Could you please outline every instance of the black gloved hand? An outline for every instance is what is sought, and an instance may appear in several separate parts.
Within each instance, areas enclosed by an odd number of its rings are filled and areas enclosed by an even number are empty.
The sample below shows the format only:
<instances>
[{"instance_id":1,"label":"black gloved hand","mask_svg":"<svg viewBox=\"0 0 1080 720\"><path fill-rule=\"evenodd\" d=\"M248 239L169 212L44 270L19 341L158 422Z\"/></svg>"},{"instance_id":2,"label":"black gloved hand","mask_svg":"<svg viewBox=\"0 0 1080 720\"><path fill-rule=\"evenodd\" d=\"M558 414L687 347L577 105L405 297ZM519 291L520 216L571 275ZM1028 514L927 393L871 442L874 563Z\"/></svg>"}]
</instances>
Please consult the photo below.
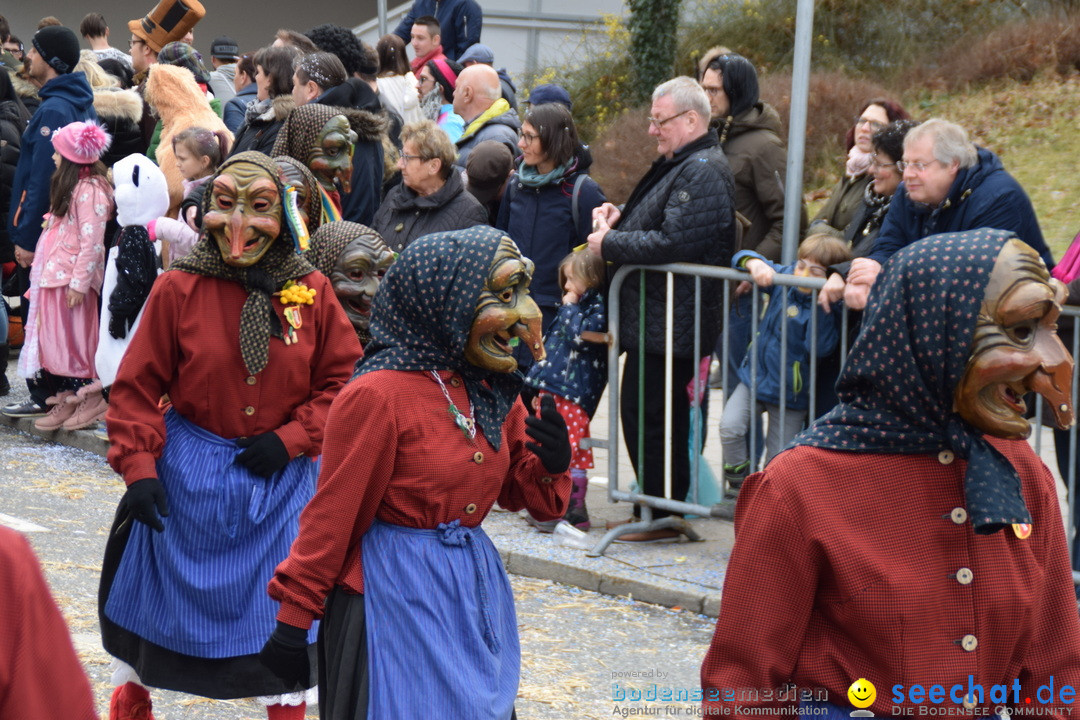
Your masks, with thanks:
<instances>
[{"instance_id":1,"label":"black gloved hand","mask_svg":"<svg viewBox=\"0 0 1080 720\"><path fill-rule=\"evenodd\" d=\"M308 687L310 680L310 664L307 647L307 637L308 631L279 621L275 629L259 653L260 662L286 683Z\"/></svg>"},{"instance_id":2,"label":"black gloved hand","mask_svg":"<svg viewBox=\"0 0 1080 720\"><path fill-rule=\"evenodd\" d=\"M129 510L134 518L158 532L163 532L164 526L159 517L167 517L169 513L165 490L158 478L148 478L133 482L128 488L120 503Z\"/></svg>"},{"instance_id":3,"label":"black gloved hand","mask_svg":"<svg viewBox=\"0 0 1080 720\"><path fill-rule=\"evenodd\" d=\"M526 442L526 447L538 457L547 471L554 474L566 471L570 465L572 452L567 429L564 419L558 411L553 396L546 395L541 398L540 417L531 415L526 418L526 433L534 442Z\"/></svg>"},{"instance_id":4,"label":"black gloved hand","mask_svg":"<svg viewBox=\"0 0 1080 720\"><path fill-rule=\"evenodd\" d=\"M290 459L288 452L282 440L273 431L236 440L238 446L246 449L237 455L235 460L254 473L264 477L269 477L282 469L289 463Z\"/></svg>"}]
</instances>

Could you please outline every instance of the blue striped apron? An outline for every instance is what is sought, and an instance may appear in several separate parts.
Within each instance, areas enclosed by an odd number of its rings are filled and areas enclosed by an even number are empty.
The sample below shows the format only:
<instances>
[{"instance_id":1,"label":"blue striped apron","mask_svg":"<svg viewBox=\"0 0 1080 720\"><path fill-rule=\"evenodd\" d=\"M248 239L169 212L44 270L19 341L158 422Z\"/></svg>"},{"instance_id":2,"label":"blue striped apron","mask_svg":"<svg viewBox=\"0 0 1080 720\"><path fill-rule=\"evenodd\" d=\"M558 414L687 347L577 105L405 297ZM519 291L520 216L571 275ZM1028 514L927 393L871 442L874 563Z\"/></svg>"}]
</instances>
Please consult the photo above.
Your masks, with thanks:
<instances>
[{"instance_id":1,"label":"blue striped apron","mask_svg":"<svg viewBox=\"0 0 1080 720\"><path fill-rule=\"evenodd\" d=\"M432 530L408 528L376 521L361 540L370 678L368 719L426 717L435 708L440 719L505 720L511 717L519 681L520 653L515 607L508 578L496 550L483 529L462 527L457 519Z\"/></svg>"},{"instance_id":2,"label":"blue striped apron","mask_svg":"<svg viewBox=\"0 0 1080 720\"><path fill-rule=\"evenodd\" d=\"M190 422L171 409L165 414L166 442L156 469L166 492L170 516L163 518L164 532L158 533L135 520L105 608L105 615L115 623L149 641L173 651L202 658L227 658L257 653L273 631L278 604L267 595L267 586L277 564L286 557L298 530L299 513L314 493L318 465L307 457L299 457L270 478L259 477L235 462L238 446ZM308 634L309 644L316 641L317 623Z\"/></svg>"}]
</instances>

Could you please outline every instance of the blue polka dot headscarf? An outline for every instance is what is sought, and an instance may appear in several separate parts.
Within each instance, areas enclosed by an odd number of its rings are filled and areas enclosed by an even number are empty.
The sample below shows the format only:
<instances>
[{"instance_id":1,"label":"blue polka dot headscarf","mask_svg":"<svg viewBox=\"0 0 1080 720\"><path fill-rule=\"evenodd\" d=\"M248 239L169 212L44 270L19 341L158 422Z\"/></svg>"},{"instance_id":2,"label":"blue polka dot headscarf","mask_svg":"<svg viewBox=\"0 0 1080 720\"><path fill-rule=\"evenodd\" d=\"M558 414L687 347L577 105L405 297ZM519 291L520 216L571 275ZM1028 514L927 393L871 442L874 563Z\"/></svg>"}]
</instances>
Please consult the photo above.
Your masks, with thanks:
<instances>
[{"instance_id":1,"label":"blue polka dot headscarf","mask_svg":"<svg viewBox=\"0 0 1080 720\"><path fill-rule=\"evenodd\" d=\"M964 485L968 512L977 533L992 534L1010 524L1032 522L1021 492L1021 481L1011 463L953 410L954 394L968 363L978 314L995 261L1004 243L1016 235L1006 231L982 229L933 236L904 247L886 263L871 295L859 336L853 345L836 387L841 403L802 434L792 443L840 450L908 454L935 453L947 448L968 462Z\"/></svg>"},{"instance_id":2,"label":"blue polka dot headscarf","mask_svg":"<svg viewBox=\"0 0 1080 720\"><path fill-rule=\"evenodd\" d=\"M379 369L415 371L450 370L461 374L474 409L476 422L491 445L498 451L501 441L501 426L523 383L521 372L505 373L492 372L470 364L464 355L479 296L488 278L497 248L505 234L488 226L476 226L470 229L437 233L423 236L409 244L387 272L374 299L370 326L372 338L357 366L354 377Z\"/></svg>"}]
</instances>

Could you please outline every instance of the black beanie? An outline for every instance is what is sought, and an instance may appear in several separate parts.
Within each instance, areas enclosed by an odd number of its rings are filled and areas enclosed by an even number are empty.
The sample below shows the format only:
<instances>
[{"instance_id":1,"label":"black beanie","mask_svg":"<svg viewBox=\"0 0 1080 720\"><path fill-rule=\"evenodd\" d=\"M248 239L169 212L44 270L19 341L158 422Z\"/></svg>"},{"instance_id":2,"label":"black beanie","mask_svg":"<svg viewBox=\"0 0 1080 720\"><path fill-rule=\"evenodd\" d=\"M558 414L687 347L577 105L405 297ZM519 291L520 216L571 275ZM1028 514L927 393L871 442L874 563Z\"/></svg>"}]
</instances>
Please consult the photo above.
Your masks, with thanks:
<instances>
[{"instance_id":1,"label":"black beanie","mask_svg":"<svg viewBox=\"0 0 1080 720\"><path fill-rule=\"evenodd\" d=\"M37 31L32 40L33 46L42 59L59 74L66 74L73 71L80 58L80 49L79 42L73 31L66 27L60 26L47 26Z\"/></svg>"}]
</instances>

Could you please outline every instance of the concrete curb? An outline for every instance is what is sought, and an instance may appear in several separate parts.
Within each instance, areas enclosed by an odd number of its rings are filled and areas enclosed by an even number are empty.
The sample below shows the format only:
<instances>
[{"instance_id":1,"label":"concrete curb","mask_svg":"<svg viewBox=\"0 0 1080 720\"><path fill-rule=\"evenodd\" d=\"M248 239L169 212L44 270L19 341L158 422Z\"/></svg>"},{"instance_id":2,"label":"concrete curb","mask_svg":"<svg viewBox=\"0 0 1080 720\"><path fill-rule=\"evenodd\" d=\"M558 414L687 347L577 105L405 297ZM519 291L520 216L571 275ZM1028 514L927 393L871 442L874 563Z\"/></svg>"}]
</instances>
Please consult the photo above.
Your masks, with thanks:
<instances>
[{"instance_id":1,"label":"concrete curb","mask_svg":"<svg viewBox=\"0 0 1080 720\"><path fill-rule=\"evenodd\" d=\"M661 582L650 582L609 572L600 572L499 547L499 541L493 538L508 572L523 576L549 580L609 595L630 597L635 600L671 607L675 607L713 617L718 617L721 597L719 592L705 592L701 586L672 579L665 579Z\"/></svg>"},{"instance_id":2,"label":"concrete curb","mask_svg":"<svg viewBox=\"0 0 1080 720\"><path fill-rule=\"evenodd\" d=\"M105 457L109 447L108 441L95 435L91 430L68 431L63 429L52 431L41 431L34 427L35 418L13 418L0 414L0 424L14 428L28 434L36 436L60 444L84 450Z\"/></svg>"}]
</instances>

